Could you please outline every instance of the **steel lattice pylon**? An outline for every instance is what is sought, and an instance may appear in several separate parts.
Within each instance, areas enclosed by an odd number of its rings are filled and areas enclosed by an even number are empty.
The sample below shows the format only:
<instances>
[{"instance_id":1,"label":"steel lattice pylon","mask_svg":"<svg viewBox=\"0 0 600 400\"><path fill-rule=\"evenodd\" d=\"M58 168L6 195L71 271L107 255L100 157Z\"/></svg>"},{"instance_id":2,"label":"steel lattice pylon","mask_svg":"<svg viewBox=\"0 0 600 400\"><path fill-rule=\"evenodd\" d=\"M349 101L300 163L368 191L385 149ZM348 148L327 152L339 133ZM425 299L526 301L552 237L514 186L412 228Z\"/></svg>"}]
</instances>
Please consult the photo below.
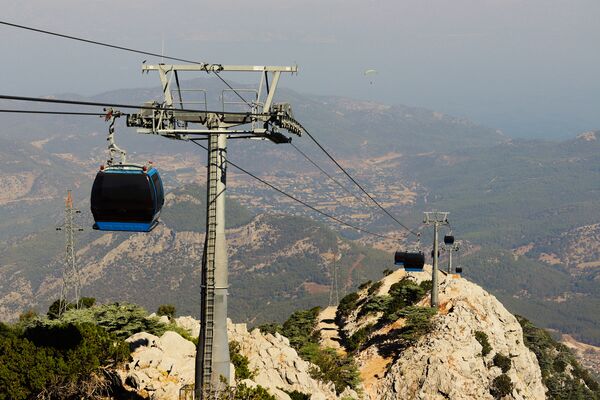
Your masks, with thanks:
<instances>
[{"instance_id":1,"label":"steel lattice pylon","mask_svg":"<svg viewBox=\"0 0 600 400\"><path fill-rule=\"evenodd\" d=\"M76 261L74 245L75 232L84 230L74 225L74 215L81 212L73 208L73 204L71 190L68 190L65 205L65 211L64 222L62 226L56 228L56 230L65 232L65 262L62 275L62 284L59 302L58 316L60 317L68 308L71 304L77 308L80 306L80 294L81 286L80 273Z\"/></svg>"}]
</instances>

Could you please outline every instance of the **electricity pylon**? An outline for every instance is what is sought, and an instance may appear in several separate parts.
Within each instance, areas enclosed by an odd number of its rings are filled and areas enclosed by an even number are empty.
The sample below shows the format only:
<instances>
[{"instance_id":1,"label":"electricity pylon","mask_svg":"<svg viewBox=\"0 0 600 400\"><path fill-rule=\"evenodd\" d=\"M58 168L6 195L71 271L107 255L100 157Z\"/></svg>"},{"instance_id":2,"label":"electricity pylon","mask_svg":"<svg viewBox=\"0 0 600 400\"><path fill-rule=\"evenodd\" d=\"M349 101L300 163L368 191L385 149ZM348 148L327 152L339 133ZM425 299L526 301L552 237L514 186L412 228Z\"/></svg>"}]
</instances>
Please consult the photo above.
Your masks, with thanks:
<instances>
[{"instance_id":1,"label":"electricity pylon","mask_svg":"<svg viewBox=\"0 0 600 400\"><path fill-rule=\"evenodd\" d=\"M59 302L58 316L60 317L68 308L71 304L77 308L80 306L80 294L81 286L80 273L75 259L74 238L76 231L83 231L83 229L74 225L74 215L80 213L80 210L74 209L73 204L71 190L68 190L65 205L65 213L63 225L56 228L56 231L65 231L65 262L62 275L62 284Z\"/></svg>"},{"instance_id":2,"label":"electricity pylon","mask_svg":"<svg viewBox=\"0 0 600 400\"><path fill-rule=\"evenodd\" d=\"M292 139L280 133L279 128L300 136L303 128L294 118L289 104L272 102L282 72L297 73L297 66L243 66L198 63L191 65L143 65L142 72L155 71L159 73L164 98L160 106L156 103L146 103L154 109L142 109L139 113L128 115L127 125L137 127L139 133L156 134L173 139L188 140L208 140L206 237L202 262L200 333L197 348L194 392L196 400L220 390L223 381L230 386L230 367L227 326L228 266L225 232L225 207L227 139L250 138L268 139L276 143L289 143ZM260 73L261 80L257 91L235 90L230 86L221 93L222 112L208 111L206 91L198 89L181 89L178 74L183 71L209 73L219 76L221 72L245 72ZM225 101L228 93L240 99L235 101ZM246 98L239 93L252 94L252 99ZM186 109L187 106L204 109ZM201 100L194 99L193 95L199 96ZM183 95L193 97L184 100ZM226 110L227 106L238 110Z\"/></svg>"},{"instance_id":3,"label":"electricity pylon","mask_svg":"<svg viewBox=\"0 0 600 400\"><path fill-rule=\"evenodd\" d=\"M434 229L433 250L432 282L431 307L436 307L439 305L438 294L438 277L439 235L439 227L442 225L448 225L448 212L439 212L435 211L433 212L425 212L424 224L429 225L433 225Z\"/></svg>"}]
</instances>

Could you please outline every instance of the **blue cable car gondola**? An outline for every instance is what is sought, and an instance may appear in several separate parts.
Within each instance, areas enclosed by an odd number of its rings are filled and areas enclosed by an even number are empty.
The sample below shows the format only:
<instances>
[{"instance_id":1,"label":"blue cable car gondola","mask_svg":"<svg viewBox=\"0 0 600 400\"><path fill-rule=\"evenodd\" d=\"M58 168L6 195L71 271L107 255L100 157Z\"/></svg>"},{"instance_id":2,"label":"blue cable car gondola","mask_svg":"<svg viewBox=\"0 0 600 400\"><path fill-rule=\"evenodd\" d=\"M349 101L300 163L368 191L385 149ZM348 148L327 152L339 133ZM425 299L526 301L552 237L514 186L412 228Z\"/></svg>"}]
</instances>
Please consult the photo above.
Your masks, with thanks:
<instances>
[{"instance_id":1,"label":"blue cable car gondola","mask_svg":"<svg viewBox=\"0 0 600 400\"><path fill-rule=\"evenodd\" d=\"M453 245L454 243L454 236L452 235L445 235L444 238L444 244L449 245Z\"/></svg>"},{"instance_id":2,"label":"blue cable car gondola","mask_svg":"<svg viewBox=\"0 0 600 400\"><path fill-rule=\"evenodd\" d=\"M397 251L395 254L395 265L402 266L406 272L422 272L425 261L425 257L423 252L407 252Z\"/></svg>"},{"instance_id":3,"label":"blue cable car gondola","mask_svg":"<svg viewBox=\"0 0 600 400\"><path fill-rule=\"evenodd\" d=\"M457 266L455 269L456 273L458 274L462 274L463 270L464 269L460 266Z\"/></svg>"},{"instance_id":4,"label":"blue cable car gondola","mask_svg":"<svg viewBox=\"0 0 600 400\"><path fill-rule=\"evenodd\" d=\"M95 222L93 228L98 230L113 231L150 232L158 223L158 218L164 203L164 192L161 178L156 168L134 165L117 164L105 168L101 167L94 181L91 196L91 209Z\"/></svg>"}]
</instances>

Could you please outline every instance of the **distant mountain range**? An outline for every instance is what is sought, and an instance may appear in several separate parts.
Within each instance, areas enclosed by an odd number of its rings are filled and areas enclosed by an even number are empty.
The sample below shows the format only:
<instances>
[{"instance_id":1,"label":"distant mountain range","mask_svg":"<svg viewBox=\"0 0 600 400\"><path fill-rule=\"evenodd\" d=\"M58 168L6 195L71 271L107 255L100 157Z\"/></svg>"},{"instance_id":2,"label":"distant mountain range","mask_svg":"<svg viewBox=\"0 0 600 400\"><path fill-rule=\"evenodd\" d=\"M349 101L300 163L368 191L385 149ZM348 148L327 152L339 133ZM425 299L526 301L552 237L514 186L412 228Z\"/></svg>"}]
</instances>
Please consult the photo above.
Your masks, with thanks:
<instances>
[{"instance_id":1,"label":"distant mountain range","mask_svg":"<svg viewBox=\"0 0 600 400\"><path fill-rule=\"evenodd\" d=\"M338 298L361 282L380 277L383 270L389 267L389 258L386 253L361 246L341 238L328 228L304 218L281 215L254 215L234 201L229 201L229 226L228 235L230 264L230 314L236 321L246 321L254 324L285 318L290 309L327 304L329 296L333 265L337 265L339 277ZM150 310L156 309L160 304L172 303L183 313L199 315L199 302L200 266L204 241L202 218L195 210L204 210L204 189L197 186L188 186L168 194L161 225L149 234L138 234L87 232L81 239L77 256L82 275L82 293L102 301L136 301ZM1 260L0 311L3 319L14 317L21 310L32 307L44 312L60 292L61 254L61 235L52 235L52 240L46 241L49 232L41 232L24 238L4 251Z\"/></svg>"},{"instance_id":2,"label":"distant mountain range","mask_svg":"<svg viewBox=\"0 0 600 400\"><path fill-rule=\"evenodd\" d=\"M600 249L596 228L600 221L600 134L591 131L569 141L514 140L493 129L432 111L336 97L314 97L282 89L278 101L291 101L296 118L372 192L380 196L399 187L409 187L414 199L401 202L398 196L385 199L385 205L410 226L419 226L423 210L448 210L456 237L463 240L465 274L499 296L505 304L539 324L569 333L590 343L600 344L600 315L594 311L600 304L598 268ZM90 226L87 197L97 166L104 161L106 126L100 118L2 115L0 158L0 268L0 310L5 317L36 303L41 309L57 292L56 282L63 239L52 230L62 219L63 192L73 187L77 205L84 210L83 225ZM96 232L84 232L78 244L83 265L98 263L111 253L115 257L93 270L98 274L85 288L101 299L122 298L123 289L135 301L152 308L158 303L172 301L185 308L198 290L187 279L166 281L167 276L188 276L198 264L202 235L194 227L202 225L202 193L186 197L186 191L205 180L204 155L188 144L133 134L118 124L117 141L130 151L132 160L156 160L174 197L164 214L165 225L148 239L124 235L99 236ZM243 207L229 207L230 219L240 221L231 239L253 236L249 232L268 230L273 237L256 236L257 245L243 244L244 254L232 244L232 293L234 316L240 320L261 321L256 308L271 301L267 312L280 316L288 315L290 304L322 304L327 301L330 276L326 266L330 251L351 255L341 263L346 279L350 269L365 279L390 266L389 256L357 245L345 230L339 238L326 226L303 219L269 214L263 187L240 188L241 174L229 178L231 198L237 198ZM313 189L327 180L288 146L262 142L230 141L228 155L235 161L306 199L315 194ZM159 90L125 89L84 99L138 104L159 96ZM344 212L348 218L366 214L360 224L383 233L398 228L384 216L363 207ZM306 137L295 138L293 142L332 173L336 171ZM273 199L278 210L306 217L312 212ZM199 80L189 83L196 87L205 86L220 93L218 82ZM145 254L139 247L142 242L160 247L156 254ZM429 247L428 231L424 231L423 247ZM258 274L241 274L248 268L257 268ZM350 287L360 281L356 275L351 276ZM150 293L145 282L159 286ZM75 94L56 97L83 99ZM283 273L287 280L269 278ZM303 184L293 183L298 176L304 178ZM220 107L214 96L210 107ZM116 257L115 249L128 255ZM290 249L294 242L303 250ZM194 314L193 300L187 311ZM267 238L277 245L265 245Z\"/></svg>"}]
</instances>

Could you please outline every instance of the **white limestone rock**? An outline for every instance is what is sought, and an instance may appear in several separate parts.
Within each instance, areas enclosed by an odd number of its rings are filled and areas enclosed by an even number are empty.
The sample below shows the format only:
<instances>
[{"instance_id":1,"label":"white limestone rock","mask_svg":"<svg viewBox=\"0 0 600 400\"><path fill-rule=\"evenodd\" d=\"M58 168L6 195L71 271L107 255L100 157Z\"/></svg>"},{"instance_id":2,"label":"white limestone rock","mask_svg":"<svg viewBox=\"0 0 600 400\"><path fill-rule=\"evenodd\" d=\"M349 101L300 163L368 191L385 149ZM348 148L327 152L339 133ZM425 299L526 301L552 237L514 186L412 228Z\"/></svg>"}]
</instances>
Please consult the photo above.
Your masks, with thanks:
<instances>
[{"instance_id":1,"label":"white limestone rock","mask_svg":"<svg viewBox=\"0 0 600 400\"><path fill-rule=\"evenodd\" d=\"M200 321L195 319L190 316L182 316L174 319L174 323L179 327L183 328L189 333L192 338L198 338L200 331Z\"/></svg>"},{"instance_id":2,"label":"white limestone rock","mask_svg":"<svg viewBox=\"0 0 600 400\"><path fill-rule=\"evenodd\" d=\"M289 340L278 333L274 335L261 333L258 329L248 332L245 324L233 324L228 320L229 340L240 343L240 352L249 359L250 369L256 371L256 375L253 381L266 388L278 398L287 400L289 396L279 390L292 391L296 390L303 393L319 396L324 399L338 399L332 384L324 383L313 379L308 372L312 365L299 357L296 351L289 346Z\"/></svg>"},{"instance_id":3,"label":"white limestone rock","mask_svg":"<svg viewBox=\"0 0 600 400\"><path fill-rule=\"evenodd\" d=\"M509 313L499 301L480 287L464 279L451 279L441 275L439 312L434 318L434 328L432 332L401 353L392 365L388 365L393 360L383 358L378 352L377 343L362 351L358 357L364 384L365 398L381 400L403 399L418 400L442 400L493 399L489 391L491 383L501 372L499 368L493 366L492 359L496 352L511 357L512 365L507 373L514 385L514 390L505 400L530 400L545 399L545 389L542 382L540 369L535 355L524 346L521 326L513 315ZM485 358L481 356L482 347L475 338L475 331L487 333L492 350ZM373 370L374 364L380 366L375 377ZM353 326L361 326L361 321L354 321Z\"/></svg>"}]
</instances>

